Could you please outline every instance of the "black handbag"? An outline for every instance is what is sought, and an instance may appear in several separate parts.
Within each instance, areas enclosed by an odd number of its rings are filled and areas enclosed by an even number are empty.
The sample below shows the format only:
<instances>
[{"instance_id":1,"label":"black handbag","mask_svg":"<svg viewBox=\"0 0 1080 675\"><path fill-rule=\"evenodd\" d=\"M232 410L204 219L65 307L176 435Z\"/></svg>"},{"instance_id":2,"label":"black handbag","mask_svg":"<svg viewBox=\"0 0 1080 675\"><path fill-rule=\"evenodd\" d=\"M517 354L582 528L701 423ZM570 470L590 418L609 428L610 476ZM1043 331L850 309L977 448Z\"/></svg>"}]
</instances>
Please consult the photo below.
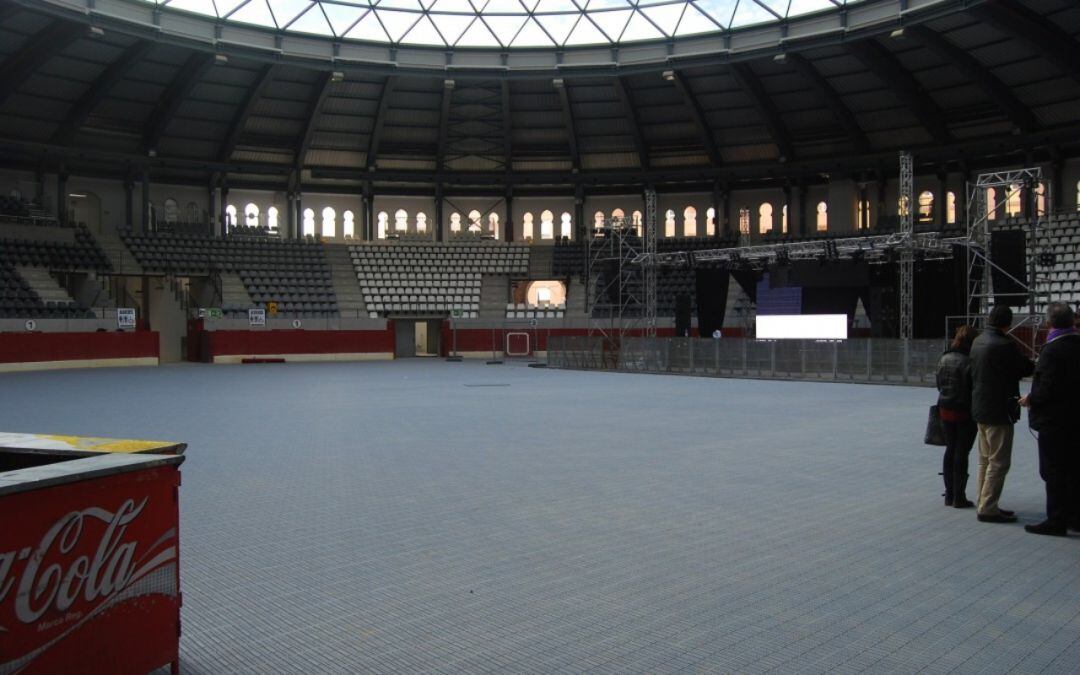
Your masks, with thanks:
<instances>
[{"instance_id":1,"label":"black handbag","mask_svg":"<svg viewBox=\"0 0 1080 675\"><path fill-rule=\"evenodd\" d=\"M924 437L924 443L928 445L939 446L947 446L945 438L944 429L941 421L939 408L936 404L929 407L929 414Z\"/></svg>"}]
</instances>

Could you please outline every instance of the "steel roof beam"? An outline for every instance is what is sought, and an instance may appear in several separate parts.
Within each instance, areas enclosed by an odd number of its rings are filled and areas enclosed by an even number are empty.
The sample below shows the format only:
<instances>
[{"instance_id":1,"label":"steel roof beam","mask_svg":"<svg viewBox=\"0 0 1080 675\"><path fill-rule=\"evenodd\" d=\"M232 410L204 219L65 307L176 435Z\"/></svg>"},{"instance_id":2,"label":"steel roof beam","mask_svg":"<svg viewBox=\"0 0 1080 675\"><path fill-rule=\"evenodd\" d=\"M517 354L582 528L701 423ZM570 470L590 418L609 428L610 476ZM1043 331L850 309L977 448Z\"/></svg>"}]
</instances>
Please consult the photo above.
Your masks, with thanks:
<instances>
[{"instance_id":1,"label":"steel roof beam","mask_svg":"<svg viewBox=\"0 0 1080 675\"><path fill-rule=\"evenodd\" d=\"M794 152L789 132L776 107L762 85L760 80L753 72L747 64L737 63L732 63L730 69L737 83L750 99L762 117L765 126L778 149L779 161L783 162L794 159Z\"/></svg>"},{"instance_id":2,"label":"steel roof beam","mask_svg":"<svg viewBox=\"0 0 1080 675\"><path fill-rule=\"evenodd\" d=\"M85 33L86 27L79 23L56 21L29 38L23 47L8 57L0 66L0 106L25 83L43 63L59 53Z\"/></svg>"},{"instance_id":3,"label":"steel roof beam","mask_svg":"<svg viewBox=\"0 0 1080 675\"><path fill-rule=\"evenodd\" d=\"M942 111L908 70L887 50L874 39L846 43L846 48L891 89L900 101L905 104L931 136L935 143L943 145L951 143L952 139Z\"/></svg>"},{"instance_id":4,"label":"steel roof beam","mask_svg":"<svg viewBox=\"0 0 1080 675\"><path fill-rule=\"evenodd\" d=\"M1004 111L1017 129L1022 133L1029 133L1038 129L1039 125L1033 113L1017 97L1009 87L991 73L989 69L978 61L967 51L953 44L937 33L921 25L906 27L905 32L913 37L956 67L970 80L980 87L991 100Z\"/></svg>"},{"instance_id":5,"label":"steel roof beam","mask_svg":"<svg viewBox=\"0 0 1080 675\"><path fill-rule=\"evenodd\" d=\"M112 63L99 75L85 92L70 108L65 118L55 132L52 139L53 143L64 145L70 144L78 131L86 122L94 110L105 98L115 85L123 79L131 69L143 59L153 46L152 42L140 40L128 47L118 60Z\"/></svg>"},{"instance_id":6,"label":"steel roof beam","mask_svg":"<svg viewBox=\"0 0 1080 675\"><path fill-rule=\"evenodd\" d=\"M634 104L628 88L623 77L615 77L612 81L615 92L622 106L626 119L630 125L632 138L639 158L639 164L643 170L650 170L650 161L648 151Z\"/></svg>"},{"instance_id":7,"label":"steel roof beam","mask_svg":"<svg viewBox=\"0 0 1080 675\"><path fill-rule=\"evenodd\" d=\"M438 135L436 161L436 169L440 170L443 168L446 155L452 98L455 85L454 80L443 80L443 88L438 129Z\"/></svg>"},{"instance_id":8,"label":"steel roof beam","mask_svg":"<svg viewBox=\"0 0 1080 675\"><path fill-rule=\"evenodd\" d=\"M326 99L329 95L332 84L332 73L327 72L319 75L314 84L316 95L309 103L304 119L305 121L304 130L295 149L294 162L298 182L300 169L304 166L305 158L313 140L316 128L316 121L320 114Z\"/></svg>"},{"instance_id":9,"label":"steel roof beam","mask_svg":"<svg viewBox=\"0 0 1080 675\"><path fill-rule=\"evenodd\" d=\"M513 149L512 136L513 127L512 122L510 87L509 80L501 80L501 108L503 124L503 142L504 168L509 172L512 168Z\"/></svg>"},{"instance_id":10,"label":"steel roof beam","mask_svg":"<svg viewBox=\"0 0 1080 675\"><path fill-rule=\"evenodd\" d=\"M376 113L372 132L369 141L365 165L366 171L373 171L376 167L376 158L378 153L390 98L396 84L396 76L389 76L385 82Z\"/></svg>"},{"instance_id":11,"label":"steel roof beam","mask_svg":"<svg viewBox=\"0 0 1080 675\"><path fill-rule=\"evenodd\" d=\"M276 66L272 64L267 64L260 69L252 85L248 90L243 101L232 119L218 155L218 160L222 162L228 161L234 151L250 117L266 88L273 78Z\"/></svg>"},{"instance_id":12,"label":"steel roof beam","mask_svg":"<svg viewBox=\"0 0 1080 675\"><path fill-rule=\"evenodd\" d=\"M578 172L581 168L579 144L575 128L573 112L565 80L559 77L553 81L553 85L558 95L564 125L567 135L567 139L573 170Z\"/></svg>"},{"instance_id":13,"label":"steel roof beam","mask_svg":"<svg viewBox=\"0 0 1080 675\"><path fill-rule=\"evenodd\" d=\"M786 62L792 65L802 78L814 86L823 97L828 107L836 120L850 140L854 149L861 154L868 153L871 149L869 141L865 133L859 125L854 114L843 102L840 96L823 75L801 54L791 53L786 56Z\"/></svg>"},{"instance_id":14,"label":"steel roof beam","mask_svg":"<svg viewBox=\"0 0 1080 675\"><path fill-rule=\"evenodd\" d=\"M670 70L663 73L664 78L673 83L681 95L699 135L700 140L712 166L716 167L722 164L721 156L715 140L704 113L693 93L685 77L680 71Z\"/></svg>"},{"instance_id":15,"label":"steel roof beam","mask_svg":"<svg viewBox=\"0 0 1080 675\"><path fill-rule=\"evenodd\" d=\"M969 7L967 11L977 18L1008 34L1015 36L1039 52L1042 56L1056 65L1075 79L1080 80L1080 75L1077 68L1077 56L1080 46L1070 35L1052 24L1043 17L1012 0L997 0Z\"/></svg>"},{"instance_id":16,"label":"steel roof beam","mask_svg":"<svg viewBox=\"0 0 1080 675\"><path fill-rule=\"evenodd\" d=\"M168 126L175 116L183 102L215 62L215 55L206 53L194 53L186 61L157 103L144 126L143 141L146 152L155 151Z\"/></svg>"}]
</instances>

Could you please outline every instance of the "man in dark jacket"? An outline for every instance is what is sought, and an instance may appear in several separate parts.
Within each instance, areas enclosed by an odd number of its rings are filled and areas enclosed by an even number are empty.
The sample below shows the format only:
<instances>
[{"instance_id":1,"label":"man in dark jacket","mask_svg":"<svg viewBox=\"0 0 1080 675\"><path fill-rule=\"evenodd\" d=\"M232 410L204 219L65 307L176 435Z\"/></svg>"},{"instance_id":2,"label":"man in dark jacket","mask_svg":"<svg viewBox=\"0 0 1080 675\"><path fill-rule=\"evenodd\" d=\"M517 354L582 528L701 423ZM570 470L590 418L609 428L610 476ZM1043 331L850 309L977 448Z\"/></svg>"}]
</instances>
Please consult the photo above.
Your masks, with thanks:
<instances>
[{"instance_id":1,"label":"man in dark jacket","mask_svg":"<svg viewBox=\"0 0 1080 675\"><path fill-rule=\"evenodd\" d=\"M998 503L1011 462L1014 425L1019 417L1014 413L1019 396L1019 380L1032 374L1035 365L1020 352L1018 345L1005 333L1012 323L1012 311L1006 306L994 307L989 317L989 327L974 340L970 355L973 386L971 411L978 428L979 452L977 515L979 521L1001 523L1016 522L1015 513L1000 508Z\"/></svg>"},{"instance_id":2,"label":"man in dark jacket","mask_svg":"<svg viewBox=\"0 0 1080 675\"><path fill-rule=\"evenodd\" d=\"M1046 484L1047 519L1039 524L1024 526L1029 533L1066 536L1068 528L1080 530L1080 442L1076 434L1076 417L1080 409L1080 336L1074 327L1074 313L1068 305L1054 301L1047 308L1047 321L1051 330L1037 362L1030 395L1021 399L1021 404L1029 407L1029 426L1038 432L1039 466L1040 474Z\"/></svg>"}]
</instances>

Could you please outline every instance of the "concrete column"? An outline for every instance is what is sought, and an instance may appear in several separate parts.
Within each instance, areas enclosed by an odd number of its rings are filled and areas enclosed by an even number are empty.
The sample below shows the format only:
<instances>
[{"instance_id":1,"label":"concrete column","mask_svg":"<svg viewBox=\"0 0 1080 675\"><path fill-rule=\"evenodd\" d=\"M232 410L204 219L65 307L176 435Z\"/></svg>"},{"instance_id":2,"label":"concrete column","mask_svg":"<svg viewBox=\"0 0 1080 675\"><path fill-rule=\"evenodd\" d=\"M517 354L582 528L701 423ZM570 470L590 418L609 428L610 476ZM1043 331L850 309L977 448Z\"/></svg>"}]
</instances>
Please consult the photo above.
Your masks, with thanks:
<instances>
[{"instance_id":1,"label":"concrete column","mask_svg":"<svg viewBox=\"0 0 1080 675\"><path fill-rule=\"evenodd\" d=\"M217 193L213 180L208 183L207 201L208 207L208 216L209 220L208 227L208 234L212 235L215 234L216 204Z\"/></svg>"},{"instance_id":2,"label":"concrete column","mask_svg":"<svg viewBox=\"0 0 1080 675\"><path fill-rule=\"evenodd\" d=\"M304 235L302 195L298 190L294 195L295 220L297 224L295 236L297 240L303 239Z\"/></svg>"},{"instance_id":3,"label":"concrete column","mask_svg":"<svg viewBox=\"0 0 1080 675\"><path fill-rule=\"evenodd\" d=\"M142 203L142 232L149 232L151 228L150 195L150 181L148 168L144 167L141 175L142 187L141 195Z\"/></svg>"},{"instance_id":4,"label":"concrete column","mask_svg":"<svg viewBox=\"0 0 1080 675\"><path fill-rule=\"evenodd\" d=\"M295 239L297 235L297 227L295 205L295 196L292 191L287 192L286 215L286 226L285 239Z\"/></svg>"},{"instance_id":5,"label":"concrete column","mask_svg":"<svg viewBox=\"0 0 1080 675\"><path fill-rule=\"evenodd\" d=\"M721 223L723 230L723 236L728 239L732 234L731 203L731 192L729 184L724 183L722 190L722 200L720 212Z\"/></svg>"},{"instance_id":6,"label":"concrete column","mask_svg":"<svg viewBox=\"0 0 1080 675\"><path fill-rule=\"evenodd\" d=\"M874 226L877 230L886 214L886 199L887 179L882 175L880 175L876 181L876 193L877 203L874 212Z\"/></svg>"},{"instance_id":7,"label":"concrete column","mask_svg":"<svg viewBox=\"0 0 1080 675\"><path fill-rule=\"evenodd\" d=\"M504 226L504 240L507 242L513 242L515 237L513 221L513 198L512 191L508 190L505 197L506 215ZM558 224L553 224L554 228Z\"/></svg>"},{"instance_id":8,"label":"concrete column","mask_svg":"<svg viewBox=\"0 0 1080 675\"><path fill-rule=\"evenodd\" d=\"M792 187L790 183L785 182L782 188L783 198L783 203L777 213L774 214L774 231L781 231L786 234L791 232L792 228L792 221L791 219L793 210L791 206L792 198ZM784 216L785 210L787 215L786 220Z\"/></svg>"},{"instance_id":9,"label":"concrete column","mask_svg":"<svg viewBox=\"0 0 1080 675\"><path fill-rule=\"evenodd\" d=\"M127 176L124 181L125 201L124 199L125 215L124 226L127 228L132 228L134 224L133 213L134 185L133 177Z\"/></svg>"},{"instance_id":10,"label":"concrete column","mask_svg":"<svg viewBox=\"0 0 1080 675\"><path fill-rule=\"evenodd\" d=\"M799 179L796 187L797 215L797 231L801 237L807 235L807 225L806 200L807 192L804 179Z\"/></svg>"},{"instance_id":11,"label":"concrete column","mask_svg":"<svg viewBox=\"0 0 1080 675\"><path fill-rule=\"evenodd\" d=\"M723 207L724 199L724 192L723 187L719 181L715 181L713 186L712 197L712 206L714 213L714 238L721 239L725 236L726 220L726 214Z\"/></svg>"},{"instance_id":12,"label":"concrete column","mask_svg":"<svg viewBox=\"0 0 1080 675\"><path fill-rule=\"evenodd\" d=\"M67 185L68 175L62 166L57 175L57 218L60 223L66 224L68 219L67 208Z\"/></svg>"},{"instance_id":13,"label":"concrete column","mask_svg":"<svg viewBox=\"0 0 1080 675\"><path fill-rule=\"evenodd\" d=\"M943 166L937 173L938 185L938 194L935 198L934 203L934 221L939 229L944 229L947 224L948 196L948 187L947 172Z\"/></svg>"},{"instance_id":14,"label":"concrete column","mask_svg":"<svg viewBox=\"0 0 1080 675\"><path fill-rule=\"evenodd\" d=\"M444 222L445 210L445 203L442 184L440 183L435 185L435 199L434 197L435 219L436 223L435 227L436 241L441 242L446 241L449 224Z\"/></svg>"},{"instance_id":15,"label":"concrete column","mask_svg":"<svg viewBox=\"0 0 1080 675\"><path fill-rule=\"evenodd\" d=\"M228 193L229 191L228 184L222 179L220 190L221 197L220 210L220 235L224 236L228 234L230 223L228 223L228 216L226 211L228 204Z\"/></svg>"},{"instance_id":16,"label":"concrete column","mask_svg":"<svg viewBox=\"0 0 1080 675\"><path fill-rule=\"evenodd\" d=\"M585 223L584 205L585 197L584 187L578 184L575 188L574 219L574 227L575 239L584 242L588 230ZM643 232L647 224L643 223Z\"/></svg>"}]
</instances>

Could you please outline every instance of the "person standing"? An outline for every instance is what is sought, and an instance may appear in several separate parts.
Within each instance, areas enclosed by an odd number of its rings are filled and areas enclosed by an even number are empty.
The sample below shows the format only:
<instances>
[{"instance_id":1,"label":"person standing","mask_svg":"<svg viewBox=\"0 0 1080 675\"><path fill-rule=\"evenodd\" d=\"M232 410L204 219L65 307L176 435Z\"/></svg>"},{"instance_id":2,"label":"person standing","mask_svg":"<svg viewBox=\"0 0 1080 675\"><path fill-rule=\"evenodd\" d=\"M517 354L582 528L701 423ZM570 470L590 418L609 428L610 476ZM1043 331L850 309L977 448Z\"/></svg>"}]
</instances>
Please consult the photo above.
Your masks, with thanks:
<instances>
[{"instance_id":1,"label":"person standing","mask_svg":"<svg viewBox=\"0 0 1080 675\"><path fill-rule=\"evenodd\" d=\"M976 424L971 417L972 382L969 353L977 332L970 325L959 326L949 347L939 360L935 381L939 392L938 405L946 442L942 466L942 474L945 487L945 505L957 508L970 508L975 504L966 498L966 488L968 477L968 458L977 434Z\"/></svg>"},{"instance_id":2,"label":"person standing","mask_svg":"<svg viewBox=\"0 0 1080 675\"><path fill-rule=\"evenodd\" d=\"M1031 392L1020 400L1021 405L1029 408L1029 426L1038 433L1039 472L1046 485L1046 521L1025 526L1026 531L1037 534L1066 536L1068 528L1080 530L1080 441L1075 432L1075 420L1080 408L1080 338L1074 326L1075 314L1066 303L1054 302L1048 305L1046 318L1050 331L1036 365Z\"/></svg>"},{"instance_id":3,"label":"person standing","mask_svg":"<svg viewBox=\"0 0 1080 675\"><path fill-rule=\"evenodd\" d=\"M1020 352L1019 347L1006 333L1012 322L1013 314L1009 306L997 306L991 312L988 321L989 327L974 340L970 355L973 388L972 393L972 417L977 424L979 445L979 464L977 478L977 519L982 522L1001 523L1016 522L1016 515L1011 511L1000 508L999 502L1006 476L1011 464L1014 425L1018 420L1019 380L1032 374L1034 370L1034 363Z\"/></svg>"}]
</instances>

